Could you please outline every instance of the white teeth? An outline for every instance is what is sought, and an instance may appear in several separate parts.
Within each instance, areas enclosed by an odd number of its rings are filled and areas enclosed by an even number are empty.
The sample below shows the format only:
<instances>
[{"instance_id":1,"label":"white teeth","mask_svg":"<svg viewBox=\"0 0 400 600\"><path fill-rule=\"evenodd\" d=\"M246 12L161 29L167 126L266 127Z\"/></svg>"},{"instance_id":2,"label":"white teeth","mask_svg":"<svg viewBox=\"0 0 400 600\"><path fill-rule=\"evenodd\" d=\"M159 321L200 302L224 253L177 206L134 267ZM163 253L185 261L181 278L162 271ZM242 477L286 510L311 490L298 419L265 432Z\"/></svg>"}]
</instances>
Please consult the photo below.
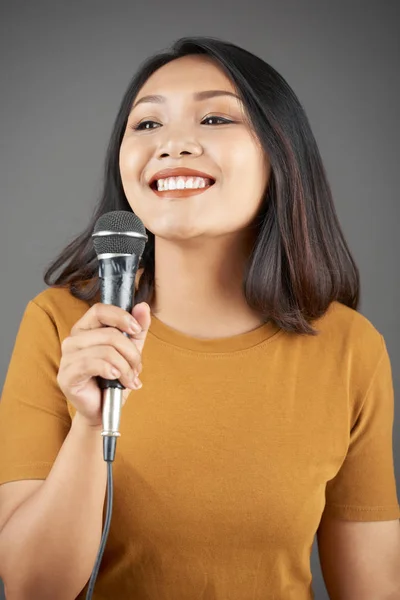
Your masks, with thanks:
<instances>
[{"instance_id":1,"label":"white teeth","mask_svg":"<svg viewBox=\"0 0 400 600\"><path fill-rule=\"evenodd\" d=\"M205 186L205 180L202 178L196 178L195 185L196 188L198 186L196 185L197 183L199 188L204 188Z\"/></svg>"},{"instance_id":2,"label":"white teeth","mask_svg":"<svg viewBox=\"0 0 400 600\"><path fill-rule=\"evenodd\" d=\"M177 189L177 179L173 178L168 178L168 188L169 190L173 190Z\"/></svg>"},{"instance_id":3,"label":"white teeth","mask_svg":"<svg viewBox=\"0 0 400 600\"><path fill-rule=\"evenodd\" d=\"M171 177L157 180L157 191L165 191L179 189L193 189L204 188L212 184L209 178L193 177L185 177L182 176L178 177Z\"/></svg>"}]
</instances>

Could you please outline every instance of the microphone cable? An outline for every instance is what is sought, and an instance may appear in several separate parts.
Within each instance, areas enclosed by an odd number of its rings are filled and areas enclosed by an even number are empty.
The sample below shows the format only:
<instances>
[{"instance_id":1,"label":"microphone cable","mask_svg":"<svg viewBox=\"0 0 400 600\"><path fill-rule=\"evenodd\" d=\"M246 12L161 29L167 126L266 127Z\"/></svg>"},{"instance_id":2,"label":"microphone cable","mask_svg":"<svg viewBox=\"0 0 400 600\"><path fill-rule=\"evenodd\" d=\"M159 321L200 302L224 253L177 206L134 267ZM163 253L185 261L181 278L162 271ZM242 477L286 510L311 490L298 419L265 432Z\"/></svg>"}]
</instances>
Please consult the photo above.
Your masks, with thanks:
<instances>
[{"instance_id":1,"label":"microphone cable","mask_svg":"<svg viewBox=\"0 0 400 600\"><path fill-rule=\"evenodd\" d=\"M86 600L92 600L94 588L100 567L104 551L110 528L113 504L113 475L112 464L114 460L117 436L103 436L103 455L107 465L107 500L105 521L99 549L89 582L86 596Z\"/></svg>"}]
</instances>

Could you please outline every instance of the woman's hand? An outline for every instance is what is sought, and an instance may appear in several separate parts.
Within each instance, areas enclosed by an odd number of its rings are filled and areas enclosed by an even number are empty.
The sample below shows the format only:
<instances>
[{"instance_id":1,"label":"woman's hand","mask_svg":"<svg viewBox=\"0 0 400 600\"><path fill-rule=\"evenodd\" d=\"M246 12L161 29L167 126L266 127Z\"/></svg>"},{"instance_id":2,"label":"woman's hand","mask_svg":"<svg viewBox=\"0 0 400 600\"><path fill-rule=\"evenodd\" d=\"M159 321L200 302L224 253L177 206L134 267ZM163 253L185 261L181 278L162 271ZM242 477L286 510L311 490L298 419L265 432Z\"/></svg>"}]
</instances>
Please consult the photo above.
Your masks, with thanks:
<instances>
[{"instance_id":1,"label":"woman's hand","mask_svg":"<svg viewBox=\"0 0 400 600\"><path fill-rule=\"evenodd\" d=\"M69 336L62 343L62 353L57 381L61 390L87 424L98 428L102 423L102 392L96 380L96 375L108 379L118 379L126 389L123 393L123 405L132 389L138 389L142 386L138 376L142 370L141 355L151 321L150 306L143 302L134 307L131 315L120 307L98 303L92 306L74 325ZM122 332L129 333L131 339L125 336ZM136 323L137 331L133 329Z\"/></svg>"}]
</instances>

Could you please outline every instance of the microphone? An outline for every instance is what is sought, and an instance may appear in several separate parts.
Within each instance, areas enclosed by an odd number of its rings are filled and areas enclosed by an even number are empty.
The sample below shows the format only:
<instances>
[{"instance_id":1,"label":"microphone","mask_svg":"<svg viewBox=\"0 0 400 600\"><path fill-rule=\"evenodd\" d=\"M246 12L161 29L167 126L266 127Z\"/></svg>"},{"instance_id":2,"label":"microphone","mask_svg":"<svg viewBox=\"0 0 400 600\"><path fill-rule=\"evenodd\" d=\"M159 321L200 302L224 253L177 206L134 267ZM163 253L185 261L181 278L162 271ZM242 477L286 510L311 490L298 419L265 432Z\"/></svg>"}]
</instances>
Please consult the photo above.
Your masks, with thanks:
<instances>
[{"instance_id":1,"label":"microphone","mask_svg":"<svg viewBox=\"0 0 400 600\"><path fill-rule=\"evenodd\" d=\"M104 213L96 222L92 236L95 250L98 258L101 302L118 306L131 313L134 304L135 284L136 273L148 238L144 224L133 212L120 210ZM101 377L97 377L98 384L102 390L102 416L103 456L105 461L114 461L117 439L120 435L119 428L124 386L117 380L109 380Z\"/></svg>"}]
</instances>

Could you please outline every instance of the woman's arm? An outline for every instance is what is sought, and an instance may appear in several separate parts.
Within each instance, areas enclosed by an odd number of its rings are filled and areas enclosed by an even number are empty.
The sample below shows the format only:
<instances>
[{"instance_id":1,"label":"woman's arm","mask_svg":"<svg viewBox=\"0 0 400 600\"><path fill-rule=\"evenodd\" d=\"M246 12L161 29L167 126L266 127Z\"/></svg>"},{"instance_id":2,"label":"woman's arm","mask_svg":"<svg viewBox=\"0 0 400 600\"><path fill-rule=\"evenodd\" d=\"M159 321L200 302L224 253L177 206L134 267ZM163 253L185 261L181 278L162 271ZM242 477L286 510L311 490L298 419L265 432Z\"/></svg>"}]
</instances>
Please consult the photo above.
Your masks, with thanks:
<instances>
[{"instance_id":1,"label":"woman's arm","mask_svg":"<svg viewBox=\"0 0 400 600\"><path fill-rule=\"evenodd\" d=\"M400 520L360 522L341 520L325 516L321 521L317 534L318 545L321 568L327 590L331 600L400 600Z\"/></svg>"},{"instance_id":2,"label":"woman's arm","mask_svg":"<svg viewBox=\"0 0 400 600\"><path fill-rule=\"evenodd\" d=\"M102 530L103 509L107 478L106 464L103 458L101 427L95 428L86 424L77 413L72 422L71 429L62 446L50 473L41 486L12 513L0 532L0 575L3 579L7 600L55 600L71 600L77 596L89 579L99 547Z\"/></svg>"}]
</instances>

